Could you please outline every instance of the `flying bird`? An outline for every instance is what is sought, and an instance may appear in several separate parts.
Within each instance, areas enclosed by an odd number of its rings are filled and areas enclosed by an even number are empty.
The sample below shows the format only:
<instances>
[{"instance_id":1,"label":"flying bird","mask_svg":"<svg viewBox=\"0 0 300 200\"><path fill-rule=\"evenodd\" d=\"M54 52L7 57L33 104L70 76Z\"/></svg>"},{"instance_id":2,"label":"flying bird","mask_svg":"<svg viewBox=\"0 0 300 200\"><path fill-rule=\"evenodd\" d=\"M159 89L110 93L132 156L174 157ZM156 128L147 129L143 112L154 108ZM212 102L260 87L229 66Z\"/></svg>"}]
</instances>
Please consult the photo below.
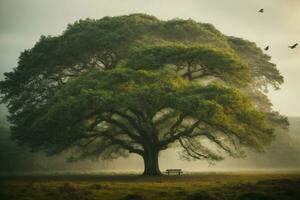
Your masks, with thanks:
<instances>
[{"instance_id":1,"label":"flying bird","mask_svg":"<svg viewBox=\"0 0 300 200\"><path fill-rule=\"evenodd\" d=\"M269 46L267 46L267 48L266 46L264 50L267 51L269 50Z\"/></svg>"},{"instance_id":2,"label":"flying bird","mask_svg":"<svg viewBox=\"0 0 300 200\"><path fill-rule=\"evenodd\" d=\"M289 48L294 49L298 46L298 43L295 44L291 46L289 46Z\"/></svg>"},{"instance_id":3,"label":"flying bird","mask_svg":"<svg viewBox=\"0 0 300 200\"><path fill-rule=\"evenodd\" d=\"M263 13L264 11L263 7L262 9L261 9L257 12Z\"/></svg>"}]
</instances>

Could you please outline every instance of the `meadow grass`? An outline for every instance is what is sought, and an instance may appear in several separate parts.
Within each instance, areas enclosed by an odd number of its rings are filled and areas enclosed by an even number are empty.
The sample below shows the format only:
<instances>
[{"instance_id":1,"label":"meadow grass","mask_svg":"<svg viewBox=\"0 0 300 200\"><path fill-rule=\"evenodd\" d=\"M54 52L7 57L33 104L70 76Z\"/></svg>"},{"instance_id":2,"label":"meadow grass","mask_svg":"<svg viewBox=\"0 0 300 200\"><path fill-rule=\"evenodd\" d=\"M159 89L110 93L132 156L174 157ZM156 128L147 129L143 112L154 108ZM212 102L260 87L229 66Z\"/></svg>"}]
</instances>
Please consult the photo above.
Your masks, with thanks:
<instances>
[{"instance_id":1,"label":"meadow grass","mask_svg":"<svg viewBox=\"0 0 300 200\"><path fill-rule=\"evenodd\" d=\"M145 177L137 175L80 175L30 176L18 176L2 177L0 181L0 199L4 200L92 200L170 200L236 200L273 200L300 200L300 174L281 174L277 173L273 174L251 173L200 173L198 174L188 174L180 176Z\"/></svg>"}]
</instances>

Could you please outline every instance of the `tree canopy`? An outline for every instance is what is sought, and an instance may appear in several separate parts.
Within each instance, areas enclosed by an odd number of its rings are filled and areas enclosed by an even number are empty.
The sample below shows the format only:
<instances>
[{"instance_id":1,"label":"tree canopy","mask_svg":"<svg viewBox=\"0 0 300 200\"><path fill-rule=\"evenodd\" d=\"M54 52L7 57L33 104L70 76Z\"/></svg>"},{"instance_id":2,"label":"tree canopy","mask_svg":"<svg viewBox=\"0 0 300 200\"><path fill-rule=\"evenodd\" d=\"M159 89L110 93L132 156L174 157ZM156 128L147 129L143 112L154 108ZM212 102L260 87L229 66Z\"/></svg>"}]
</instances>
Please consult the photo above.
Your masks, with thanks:
<instances>
[{"instance_id":1,"label":"tree canopy","mask_svg":"<svg viewBox=\"0 0 300 200\"><path fill-rule=\"evenodd\" d=\"M33 48L23 51L19 58L18 66L11 72L5 73L5 80L0 82L0 90L2 94L2 102L8 105L12 136L20 143L28 145L34 150L45 151L51 154L56 154L68 149L74 150L70 160L93 158L109 159L134 153L143 157L145 166L144 174L154 175L159 173L158 158L159 152L175 144L181 146L183 157L213 161L221 160L226 155L237 157L243 156L246 148L263 151L265 145L269 144L274 137L274 128L287 126L287 120L272 110L271 104L266 95L266 88L270 85L277 89L284 80L274 64L269 62L271 57L264 55L255 44L239 38L225 36L211 25L188 20L175 19L168 21L162 21L152 16L141 14L133 14L128 16L112 17L105 17L99 20L80 20L71 25L59 36L42 36Z\"/></svg>"}]
</instances>

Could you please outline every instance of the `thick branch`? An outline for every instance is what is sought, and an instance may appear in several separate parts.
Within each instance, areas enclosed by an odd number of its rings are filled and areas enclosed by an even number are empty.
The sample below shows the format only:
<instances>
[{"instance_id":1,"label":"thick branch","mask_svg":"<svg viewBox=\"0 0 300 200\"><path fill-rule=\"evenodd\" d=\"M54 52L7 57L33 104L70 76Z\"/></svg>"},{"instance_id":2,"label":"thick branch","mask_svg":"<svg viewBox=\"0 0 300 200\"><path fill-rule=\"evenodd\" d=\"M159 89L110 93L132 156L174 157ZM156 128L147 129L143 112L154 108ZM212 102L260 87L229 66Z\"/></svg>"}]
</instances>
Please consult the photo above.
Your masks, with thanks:
<instances>
[{"instance_id":1,"label":"thick branch","mask_svg":"<svg viewBox=\"0 0 300 200\"><path fill-rule=\"evenodd\" d=\"M201 123L200 119L199 121L195 122L192 126L184 131L180 132L176 134L170 134L170 137L160 142L160 147L162 147L162 148L171 143L172 143L178 139L183 136L187 136L193 132L195 128L199 126Z\"/></svg>"},{"instance_id":2,"label":"thick branch","mask_svg":"<svg viewBox=\"0 0 300 200\"><path fill-rule=\"evenodd\" d=\"M173 135L174 135L174 134L176 130L181 124L183 121L185 117L185 116L184 114L180 114L178 118L174 124L172 125L170 129L164 136Z\"/></svg>"},{"instance_id":3,"label":"thick branch","mask_svg":"<svg viewBox=\"0 0 300 200\"><path fill-rule=\"evenodd\" d=\"M129 144L124 141L113 136L112 133L115 132L110 129L111 130L102 131L98 131L94 129L100 122L107 121L107 119L102 119L104 118L97 117L92 124L90 124L86 131L89 132L93 132L93 133L82 136L82 138L90 139L91 138L95 138L100 136L104 136L105 137L114 143L119 145L126 149L130 152L140 154L144 153L141 151L143 150L136 149ZM118 121L111 119L111 123L112 122L116 123ZM89 143L88 141L87 146ZM121 123L118 124L121 125ZM123 129L122 131L124 131Z\"/></svg>"},{"instance_id":4,"label":"thick branch","mask_svg":"<svg viewBox=\"0 0 300 200\"><path fill-rule=\"evenodd\" d=\"M138 143L142 143L143 142L140 137L133 133L131 131L127 126L120 122L111 118L102 118L102 120L114 125L121 129L125 133L132 139Z\"/></svg>"},{"instance_id":5,"label":"thick branch","mask_svg":"<svg viewBox=\"0 0 300 200\"><path fill-rule=\"evenodd\" d=\"M143 131L136 122L136 121L137 120L132 117L126 114L119 111L113 110L112 112L126 119L133 127L134 128L135 128L137 132L142 134L143 132Z\"/></svg>"},{"instance_id":6,"label":"thick branch","mask_svg":"<svg viewBox=\"0 0 300 200\"><path fill-rule=\"evenodd\" d=\"M101 132L101 134L102 135L114 143L119 145L123 147L123 148L128 150L131 153L136 153L140 155L144 154L143 153L143 151L139 149L137 149L131 146L124 141L120 139L116 138L115 137L111 135L109 131L105 131Z\"/></svg>"}]
</instances>

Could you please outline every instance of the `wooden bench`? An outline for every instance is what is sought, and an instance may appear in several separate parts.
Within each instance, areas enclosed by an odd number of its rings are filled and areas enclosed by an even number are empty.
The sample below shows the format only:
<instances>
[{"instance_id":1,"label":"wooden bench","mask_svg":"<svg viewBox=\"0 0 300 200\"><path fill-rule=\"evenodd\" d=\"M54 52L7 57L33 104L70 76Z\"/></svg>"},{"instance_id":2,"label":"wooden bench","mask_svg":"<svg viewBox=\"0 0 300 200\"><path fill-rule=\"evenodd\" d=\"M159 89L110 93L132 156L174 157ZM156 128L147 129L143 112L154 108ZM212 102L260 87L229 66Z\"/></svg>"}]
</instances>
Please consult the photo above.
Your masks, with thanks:
<instances>
[{"instance_id":1,"label":"wooden bench","mask_svg":"<svg viewBox=\"0 0 300 200\"><path fill-rule=\"evenodd\" d=\"M180 169L167 169L166 172L168 175L173 174L171 173L181 175L182 174L182 170Z\"/></svg>"}]
</instances>

